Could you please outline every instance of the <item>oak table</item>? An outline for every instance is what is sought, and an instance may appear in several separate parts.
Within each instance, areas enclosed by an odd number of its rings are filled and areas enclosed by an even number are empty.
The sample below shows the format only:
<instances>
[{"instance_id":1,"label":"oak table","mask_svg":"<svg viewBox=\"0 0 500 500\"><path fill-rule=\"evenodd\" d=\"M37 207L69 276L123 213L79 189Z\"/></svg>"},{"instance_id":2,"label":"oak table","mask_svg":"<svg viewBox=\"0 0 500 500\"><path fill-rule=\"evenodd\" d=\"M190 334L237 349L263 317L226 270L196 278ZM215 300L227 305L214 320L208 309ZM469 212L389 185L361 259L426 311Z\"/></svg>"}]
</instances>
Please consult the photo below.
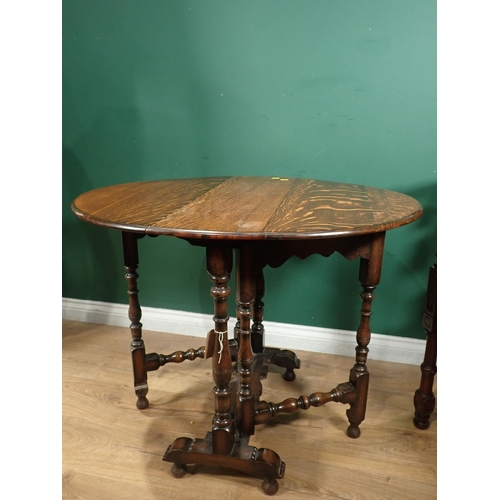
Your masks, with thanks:
<instances>
[{"instance_id":1,"label":"oak table","mask_svg":"<svg viewBox=\"0 0 500 500\"><path fill-rule=\"evenodd\" d=\"M121 231L128 290L134 384L138 409L148 408L147 372L169 363L212 357L212 372L214 381L215 409L211 430L204 439L178 438L168 448L163 459L172 463L172 475L182 478L189 464L208 464L241 471L263 479L262 488L270 496L280 488L277 479L284 477L285 465L273 450L248 445L257 425L265 423L278 414L291 413L332 402L347 404L348 436L356 439L360 434L359 426L365 417L369 377L366 363L370 338L370 316L374 291L380 280L384 243L386 231L408 224L420 217L423 208L415 199L397 192L358 185L306 179L241 176L166 180L130 183L96 189L78 196L72 204L73 213L86 222ZM264 346L263 318L264 266L279 267L294 255L303 259L313 254L328 256L337 251L349 260L360 259L361 315L356 337L355 362L347 380L330 391L287 399L277 404L260 400L262 385L270 363L283 367L285 380L292 381L301 362L292 351ZM137 290L138 239L147 236L174 236L206 249L207 270L212 284L210 292L214 302L214 328L208 333L205 347L165 355L146 352L141 329L141 312ZM227 301L230 291L228 284L233 263L233 252L236 256L236 321L233 338L229 338Z\"/></svg>"}]
</instances>

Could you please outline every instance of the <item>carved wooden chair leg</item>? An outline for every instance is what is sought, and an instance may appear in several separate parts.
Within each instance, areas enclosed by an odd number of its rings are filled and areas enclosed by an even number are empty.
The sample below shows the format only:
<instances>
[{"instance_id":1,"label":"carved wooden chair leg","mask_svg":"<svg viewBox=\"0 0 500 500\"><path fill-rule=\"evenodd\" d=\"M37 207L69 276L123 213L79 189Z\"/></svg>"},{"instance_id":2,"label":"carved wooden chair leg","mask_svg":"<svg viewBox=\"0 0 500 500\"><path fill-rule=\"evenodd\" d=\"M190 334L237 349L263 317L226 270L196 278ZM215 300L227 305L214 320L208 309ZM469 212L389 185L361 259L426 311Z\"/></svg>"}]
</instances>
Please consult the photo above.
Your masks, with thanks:
<instances>
[{"instance_id":1,"label":"carved wooden chair leg","mask_svg":"<svg viewBox=\"0 0 500 500\"><path fill-rule=\"evenodd\" d=\"M124 259L124 264L126 271L125 277L127 281L128 285L129 304L128 315L131 322L130 327L132 337L131 346L132 359L134 379L134 387L137 398L136 405L138 409L145 409L149 406L149 402L146 396L148 392L147 377L147 368L145 348L144 342L142 338L142 325L140 321L142 314L138 298L138 292L137 283L138 275L136 271L139 263L137 240L144 236L133 233L122 231L122 239Z\"/></svg>"}]
</instances>

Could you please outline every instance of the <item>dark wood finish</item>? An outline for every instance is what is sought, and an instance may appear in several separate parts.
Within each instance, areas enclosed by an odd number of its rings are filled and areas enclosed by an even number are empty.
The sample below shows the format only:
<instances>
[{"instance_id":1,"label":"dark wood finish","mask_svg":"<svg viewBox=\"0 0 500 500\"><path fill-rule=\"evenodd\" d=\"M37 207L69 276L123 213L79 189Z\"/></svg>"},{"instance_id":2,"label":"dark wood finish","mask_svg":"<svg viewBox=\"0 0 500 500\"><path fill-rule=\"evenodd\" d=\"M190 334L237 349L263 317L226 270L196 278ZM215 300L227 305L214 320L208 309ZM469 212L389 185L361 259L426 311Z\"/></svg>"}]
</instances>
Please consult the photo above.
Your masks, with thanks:
<instances>
[{"instance_id":1,"label":"dark wood finish","mask_svg":"<svg viewBox=\"0 0 500 500\"><path fill-rule=\"evenodd\" d=\"M134 378L134 387L137 399L136 405L138 409L147 409L149 402L146 396L148 391L147 380L147 366L145 348L144 342L142 338L142 325L140 321L142 314L139 302L137 284L138 274L136 271L139 263L137 239L141 236L133 233L123 232L122 237L125 268L127 272L125 276L128 284L129 306L128 315L131 322L130 327L132 338L131 344Z\"/></svg>"},{"instance_id":2,"label":"dark wood finish","mask_svg":"<svg viewBox=\"0 0 500 500\"><path fill-rule=\"evenodd\" d=\"M237 253L238 290L237 307L237 313L239 320L239 326L238 337L239 341L238 360L238 383L236 412L238 421L238 431L240 436L248 437L254 434L254 422L255 400L252 390L252 365L254 361L254 356L251 343L251 338L253 331L251 327L251 319L253 315L253 306L256 294L256 277L255 273L253 249L249 244L241 248Z\"/></svg>"},{"instance_id":3,"label":"dark wood finish","mask_svg":"<svg viewBox=\"0 0 500 500\"><path fill-rule=\"evenodd\" d=\"M180 363L186 360L194 360L198 358L205 358L206 356L205 346L202 346L197 349L192 348L185 351L176 351L168 355L153 353L148 353L146 356L146 361L147 371L153 371L158 369L168 363Z\"/></svg>"},{"instance_id":4,"label":"dark wood finish","mask_svg":"<svg viewBox=\"0 0 500 500\"><path fill-rule=\"evenodd\" d=\"M356 353L356 362L350 373L350 382L356 389L356 398L354 402L350 404L351 408L346 412L350 423L347 432L349 437L356 438L360 435L359 425L364 420L366 408L367 395L369 379L369 373L366 364L367 356L369 351L368 347L371 337L370 320L371 314L371 305L374 298L374 291L380 280L385 233L383 232L374 234L368 260L361 257L359 277L363 290L361 294L362 302L361 318L356 338L357 342Z\"/></svg>"},{"instance_id":5,"label":"dark wood finish","mask_svg":"<svg viewBox=\"0 0 500 500\"><path fill-rule=\"evenodd\" d=\"M279 488L277 480L283 478L285 470L285 465L274 451L266 448L257 448L247 445L245 440L236 443L227 455L221 456L213 453L213 446L212 436L208 435L206 439L179 438L168 448L162 460L174 462L171 469L173 477L179 478L183 477L187 470L186 464L192 463L224 467L258 477L265 477L262 486L264 493L271 495L275 494Z\"/></svg>"},{"instance_id":6,"label":"dark wood finish","mask_svg":"<svg viewBox=\"0 0 500 500\"><path fill-rule=\"evenodd\" d=\"M262 267L256 266L257 268L255 302L254 301L253 320L251 341L252 339L252 348L254 352L263 352L265 342L264 339L265 331L263 323L264 313L264 305L263 299L265 292L265 281Z\"/></svg>"},{"instance_id":7,"label":"dark wood finish","mask_svg":"<svg viewBox=\"0 0 500 500\"><path fill-rule=\"evenodd\" d=\"M423 213L420 204L406 195L376 188L324 181L260 177L220 177L216 178L143 182L101 188L79 196L71 206L76 215L87 222L122 231L130 307L134 384L140 410L147 407L147 373L169 362L179 363L187 359L211 358L215 400L215 410L211 430L204 439L178 438L168 448L163 459L172 463L173 477L183 477L189 464L215 465L241 471L263 478L262 488L267 495L275 494L279 487L277 480L283 477L285 465L273 450L249 446L248 442L258 424L263 424L277 415L337 402L349 405L347 435L357 439L366 410L369 376L366 362L371 334L370 325L371 307L376 286L380 283L385 232L416 220ZM294 370L300 368L300 361L293 352L264 346L264 266L278 267L294 256L304 259L314 254L329 256L337 251L349 260L360 259L361 315L357 336L356 358L347 382L340 383L329 392L315 392L309 396L287 399L277 404L261 401L262 381L267 375L270 363L285 368L284 379L292 382L296 376ZM206 346L185 351L177 351L168 356L152 353L146 355L141 330L137 283L138 252L136 239L145 236L169 235L182 238L194 245L206 248L207 269L212 283L211 292L214 302L214 328L207 336ZM236 252L236 323L233 340L228 338L228 318L227 305L233 251Z\"/></svg>"},{"instance_id":8,"label":"dark wood finish","mask_svg":"<svg viewBox=\"0 0 500 500\"><path fill-rule=\"evenodd\" d=\"M425 306L423 318L423 325L426 332L426 346L423 363L421 365L421 379L419 388L415 391L414 400L415 413L414 422L415 426L420 429L427 429L430 424L430 417L434 411L436 402L433 390L434 378L437 372L437 367L436 363L437 359L437 263L430 268L429 275Z\"/></svg>"},{"instance_id":9,"label":"dark wood finish","mask_svg":"<svg viewBox=\"0 0 500 500\"><path fill-rule=\"evenodd\" d=\"M213 285L210 291L214 301L214 317L215 327L214 331L216 338L215 346L212 356L212 371L215 384L214 390L215 398L215 413L212 428L213 441L212 448L213 453L217 455L229 455L233 447L235 435L233 413L231 409L231 394L229 386L233 370L228 340L228 328L227 299L230 293L230 289L228 285L232 268L232 253L230 248L215 246L207 246L207 270Z\"/></svg>"},{"instance_id":10,"label":"dark wood finish","mask_svg":"<svg viewBox=\"0 0 500 500\"><path fill-rule=\"evenodd\" d=\"M329 402L353 403L357 394L356 389L352 383L342 383L328 393L314 393L309 396L302 395L298 398L289 398L277 404L260 401L255 412L255 424L264 424L277 415L285 413L289 414L294 413L300 410L308 410L311 406L319 407Z\"/></svg>"},{"instance_id":11,"label":"dark wood finish","mask_svg":"<svg viewBox=\"0 0 500 500\"><path fill-rule=\"evenodd\" d=\"M254 269L256 274L255 295L255 299L253 305L253 320L251 336L251 348L254 353L262 353L269 364L285 368L282 376L285 381L293 381L296 377L294 370L300 368L300 361L293 351L264 346L265 328L263 324L264 310L264 305L263 298L265 291L265 284L262 266L264 265L262 258L259 264L255 263ZM238 307L236 313L237 319L234 330L234 335L237 342L239 342L240 328L239 311ZM237 288L236 292L239 293L239 275L237 274L236 278Z\"/></svg>"}]
</instances>

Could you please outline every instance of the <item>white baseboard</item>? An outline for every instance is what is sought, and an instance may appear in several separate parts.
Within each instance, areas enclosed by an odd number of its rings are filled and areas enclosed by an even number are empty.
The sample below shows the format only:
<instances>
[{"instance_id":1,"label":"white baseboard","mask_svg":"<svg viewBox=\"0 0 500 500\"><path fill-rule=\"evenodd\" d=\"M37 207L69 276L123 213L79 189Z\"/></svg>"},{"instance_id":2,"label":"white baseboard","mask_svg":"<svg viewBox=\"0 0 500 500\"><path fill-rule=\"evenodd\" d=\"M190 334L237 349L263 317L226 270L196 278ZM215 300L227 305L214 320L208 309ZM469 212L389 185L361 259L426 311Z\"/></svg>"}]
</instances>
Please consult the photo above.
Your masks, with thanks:
<instances>
[{"instance_id":1,"label":"white baseboard","mask_svg":"<svg viewBox=\"0 0 500 500\"><path fill-rule=\"evenodd\" d=\"M352 331L306 326L265 321L266 345L289 349L293 349L349 356L354 356L356 334ZM143 329L153 331L200 337L206 337L207 332L213 328L212 315L148 307L141 307ZM130 324L127 305L66 298L62 298L62 319L126 327ZM418 365L422 363L425 350L425 340L391 336L373 333L369 347L369 359Z\"/></svg>"}]
</instances>

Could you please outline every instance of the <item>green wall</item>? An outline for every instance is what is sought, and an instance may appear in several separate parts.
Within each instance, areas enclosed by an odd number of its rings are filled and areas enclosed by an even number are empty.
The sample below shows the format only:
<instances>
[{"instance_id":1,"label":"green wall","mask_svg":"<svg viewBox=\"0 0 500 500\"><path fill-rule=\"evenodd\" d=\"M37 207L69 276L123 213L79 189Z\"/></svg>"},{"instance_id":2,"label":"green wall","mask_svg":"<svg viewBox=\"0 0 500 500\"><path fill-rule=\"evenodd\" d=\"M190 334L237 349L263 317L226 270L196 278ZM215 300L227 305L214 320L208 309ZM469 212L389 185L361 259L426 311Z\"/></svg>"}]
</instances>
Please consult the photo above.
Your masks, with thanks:
<instances>
[{"instance_id":1,"label":"green wall","mask_svg":"<svg viewBox=\"0 0 500 500\"><path fill-rule=\"evenodd\" d=\"M435 262L436 246L436 0L266 0L115 1L63 0L63 296L125 304L128 300L122 264L120 233L83 223L70 212L71 201L80 193L100 186L140 180L221 175L271 175L314 178L370 185L400 191L417 198L425 208L424 216L413 224L388 232L382 278L373 306L372 331L383 334L423 338L421 319L429 266ZM267 269L266 320L353 330L357 329L360 305L357 262L350 262L335 254L330 258L292 259L279 269ZM139 286L141 305L207 313L213 312L203 250L173 237L140 240Z\"/></svg>"}]
</instances>

